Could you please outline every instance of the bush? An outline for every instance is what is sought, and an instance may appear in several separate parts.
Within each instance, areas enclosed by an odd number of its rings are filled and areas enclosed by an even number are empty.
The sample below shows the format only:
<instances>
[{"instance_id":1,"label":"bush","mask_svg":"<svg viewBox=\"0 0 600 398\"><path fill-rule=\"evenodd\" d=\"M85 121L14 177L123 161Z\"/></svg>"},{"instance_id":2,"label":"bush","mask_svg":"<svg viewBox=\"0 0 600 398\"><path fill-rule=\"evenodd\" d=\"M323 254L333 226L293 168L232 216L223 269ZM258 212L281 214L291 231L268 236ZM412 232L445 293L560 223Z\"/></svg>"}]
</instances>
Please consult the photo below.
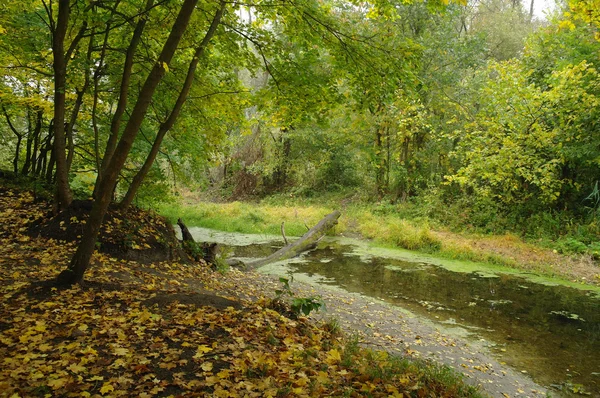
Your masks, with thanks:
<instances>
[{"instance_id":1,"label":"bush","mask_svg":"<svg viewBox=\"0 0 600 398\"><path fill-rule=\"evenodd\" d=\"M562 253L568 254L573 253L581 254L586 252L588 248L584 243L578 240L571 237L566 237L558 240L556 244L557 249Z\"/></svg>"}]
</instances>

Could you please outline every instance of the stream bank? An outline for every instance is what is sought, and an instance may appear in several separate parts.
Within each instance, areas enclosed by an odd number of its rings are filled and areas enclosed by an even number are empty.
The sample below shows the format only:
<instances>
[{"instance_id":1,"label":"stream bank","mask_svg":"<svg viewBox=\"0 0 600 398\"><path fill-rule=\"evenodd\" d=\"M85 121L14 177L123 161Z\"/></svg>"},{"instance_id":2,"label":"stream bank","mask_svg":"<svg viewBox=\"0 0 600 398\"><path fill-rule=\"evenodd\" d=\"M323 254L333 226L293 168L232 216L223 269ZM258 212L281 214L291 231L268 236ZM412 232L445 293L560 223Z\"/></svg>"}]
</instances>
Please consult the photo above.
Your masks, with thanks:
<instances>
[{"instance_id":1,"label":"stream bank","mask_svg":"<svg viewBox=\"0 0 600 398\"><path fill-rule=\"evenodd\" d=\"M560 278L579 285L600 286L600 268L597 258L591 255L568 255L544 246L539 242L527 241L513 234L496 235L455 232L432 226L425 220L409 220L393 214L381 214L368 207L350 203L343 206L342 215L332 234L338 237L354 237L371 242L381 247L402 248L419 252L426 252L449 261L454 260L481 262L489 266L503 266L554 278ZM163 205L158 212L167 217L174 223L180 216L189 225L245 234L269 234L280 240L281 223L285 222L285 231L288 236L301 236L311 226L333 211L338 205L290 203L280 204L240 202L216 203L200 201L196 197L184 199L179 204Z\"/></svg>"},{"instance_id":2,"label":"stream bank","mask_svg":"<svg viewBox=\"0 0 600 398\"><path fill-rule=\"evenodd\" d=\"M565 394L576 391L598 394L598 359L591 353L599 351L600 302L597 288L576 285L590 290L586 291L558 285L550 279L498 267L484 268L481 264L454 262L404 251L373 249L363 243L345 239L328 238L314 251L295 261L274 264L262 268L261 272L287 277L289 271L295 276L293 287L303 281L301 297L317 294L327 298L329 314L334 314L349 331L360 331L366 343L375 337L377 345L393 351L433 358L463 371L493 396L533 396L545 390L528 380L528 376ZM198 229L195 233L204 235L202 239L232 244L233 255L240 257L261 257L269 254L282 243L274 243L275 236L253 236ZM270 286L271 295L278 286Z\"/></svg>"},{"instance_id":3,"label":"stream bank","mask_svg":"<svg viewBox=\"0 0 600 398\"><path fill-rule=\"evenodd\" d=\"M465 375L467 383L480 387L482 391L494 398L545 397L549 390L532 381L526 372L520 372L500 362L489 353L482 344L465 340L457 331L441 330L432 323L405 310L390 305L382 301L337 289L295 280L291 287L298 296L322 296L326 310L310 314L314 318L331 322L337 322L347 335L355 335L364 346L398 355L428 360L447 365ZM273 296L275 290L282 287L277 275L267 273L263 270L245 272L233 271L228 277L235 281L230 287L230 294L235 294L240 286L253 286L254 298L264 296Z\"/></svg>"}]
</instances>

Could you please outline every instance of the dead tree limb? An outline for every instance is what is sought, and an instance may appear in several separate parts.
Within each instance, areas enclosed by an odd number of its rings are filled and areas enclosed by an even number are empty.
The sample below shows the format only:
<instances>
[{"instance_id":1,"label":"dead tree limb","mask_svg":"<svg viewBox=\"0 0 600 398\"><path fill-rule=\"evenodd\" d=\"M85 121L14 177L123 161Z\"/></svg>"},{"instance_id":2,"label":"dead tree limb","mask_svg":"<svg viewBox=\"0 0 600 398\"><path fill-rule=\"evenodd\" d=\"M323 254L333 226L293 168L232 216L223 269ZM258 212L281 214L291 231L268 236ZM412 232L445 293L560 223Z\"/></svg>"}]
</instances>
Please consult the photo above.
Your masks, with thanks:
<instances>
[{"instance_id":1,"label":"dead tree limb","mask_svg":"<svg viewBox=\"0 0 600 398\"><path fill-rule=\"evenodd\" d=\"M285 234L285 225L284 227L285 222L282 222L281 225L281 231L282 235L285 245L287 245L289 244Z\"/></svg>"},{"instance_id":2,"label":"dead tree limb","mask_svg":"<svg viewBox=\"0 0 600 398\"><path fill-rule=\"evenodd\" d=\"M295 257L302 253L315 247L318 242L326 233L330 229L337 224L338 219L341 214L339 211L335 211L325 217L315 226L306 233L298 240L280 249L268 257L250 262L244 265L249 269L253 268L257 268L270 263Z\"/></svg>"},{"instance_id":3,"label":"dead tree limb","mask_svg":"<svg viewBox=\"0 0 600 398\"><path fill-rule=\"evenodd\" d=\"M216 265L217 243L196 243L189 230L180 217L177 222L182 232L182 244L185 251L196 261L203 260L214 268Z\"/></svg>"}]
</instances>

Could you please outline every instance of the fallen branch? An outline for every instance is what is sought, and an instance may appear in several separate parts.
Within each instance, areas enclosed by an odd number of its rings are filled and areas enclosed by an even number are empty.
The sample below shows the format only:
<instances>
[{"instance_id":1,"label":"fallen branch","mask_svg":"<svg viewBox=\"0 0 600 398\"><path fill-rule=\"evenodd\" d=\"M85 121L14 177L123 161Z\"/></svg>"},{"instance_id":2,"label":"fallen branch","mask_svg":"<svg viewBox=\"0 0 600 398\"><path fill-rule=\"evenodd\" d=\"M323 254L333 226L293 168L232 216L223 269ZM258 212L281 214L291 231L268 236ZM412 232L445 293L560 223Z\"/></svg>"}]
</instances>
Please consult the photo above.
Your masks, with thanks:
<instances>
[{"instance_id":1,"label":"fallen branch","mask_svg":"<svg viewBox=\"0 0 600 398\"><path fill-rule=\"evenodd\" d=\"M338 219L341 214L339 211L335 211L325 217L315 226L306 233L299 239L292 243L287 245L271 255L265 258L250 262L244 265L248 268L257 268L270 263L295 257L302 253L315 247L320 239L325 235L327 231L337 224Z\"/></svg>"}]
</instances>

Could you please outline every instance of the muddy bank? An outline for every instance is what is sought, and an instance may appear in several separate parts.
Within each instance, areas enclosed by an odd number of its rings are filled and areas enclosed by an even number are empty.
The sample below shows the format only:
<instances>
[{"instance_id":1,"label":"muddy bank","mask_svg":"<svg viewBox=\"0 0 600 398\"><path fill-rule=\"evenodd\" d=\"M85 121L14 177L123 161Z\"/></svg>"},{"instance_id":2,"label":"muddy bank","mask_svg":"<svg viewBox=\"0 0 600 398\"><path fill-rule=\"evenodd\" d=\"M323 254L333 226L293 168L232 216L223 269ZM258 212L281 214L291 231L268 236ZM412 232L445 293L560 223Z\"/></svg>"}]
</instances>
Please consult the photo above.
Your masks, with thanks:
<instances>
[{"instance_id":1,"label":"muddy bank","mask_svg":"<svg viewBox=\"0 0 600 398\"><path fill-rule=\"evenodd\" d=\"M310 316L323 320L336 319L347 334L357 334L364 345L397 354L431 360L448 365L465 375L470 384L476 385L493 397L503 398L510 397L545 397L548 390L532 381L528 374L514 370L505 364L500 363L485 347L485 342L472 342L459 336L465 331L457 329L443 331L432 323L409 312L381 301L327 286L308 284L296 279L292 285L293 290L300 296L320 295L326 303L326 310ZM251 284L256 295L273 296L275 290L281 286L277 275L254 272L243 273L235 271L230 277L236 279L239 285ZM555 396L560 396L555 392L551 392Z\"/></svg>"},{"instance_id":2,"label":"muddy bank","mask_svg":"<svg viewBox=\"0 0 600 398\"><path fill-rule=\"evenodd\" d=\"M288 278L288 271L294 274L293 288L303 290L297 296L304 297L316 294L328 298L329 313L338 318L349 333L360 332L364 342L391 351L428 358L451 365L466 374L492 394L526 396L545 390L529 382L532 378L546 386L551 386L554 397L565 391L583 391L594 394L598 387L597 373L598 361L590 352L597 352L597 345L600 303L598 289L591 286L547 278L502 267L486 267L482 264L444 260L412 252L374 248L354 240L332 238L323 242L317 250L291 262L274 264L261 270ZM277 249L280 243L268 236L234 234L198 229L205 239L231 244L228 254L240 257L262 257ZM282 286L275 280L263 292L267 296ZM300 289L299 281L306 282Z\"/></svg>"}]
</instances>

